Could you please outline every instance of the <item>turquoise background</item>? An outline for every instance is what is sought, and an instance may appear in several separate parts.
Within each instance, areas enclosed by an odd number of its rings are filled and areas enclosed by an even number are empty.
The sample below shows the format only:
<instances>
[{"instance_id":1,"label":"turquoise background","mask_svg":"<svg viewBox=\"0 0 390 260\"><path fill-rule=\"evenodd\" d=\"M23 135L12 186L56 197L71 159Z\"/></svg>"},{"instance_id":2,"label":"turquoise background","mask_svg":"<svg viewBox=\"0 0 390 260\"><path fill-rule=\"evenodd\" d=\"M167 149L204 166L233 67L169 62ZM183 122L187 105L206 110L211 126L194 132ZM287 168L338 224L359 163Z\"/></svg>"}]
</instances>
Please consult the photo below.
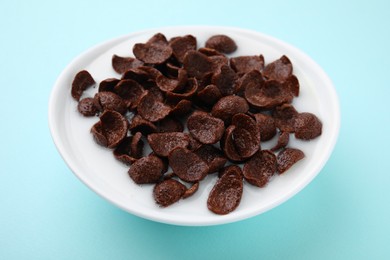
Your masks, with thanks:
<instances>
[{"instance_id":1,"label":"turquoise background","mask_svg":"<svg viewBox=\"0 0 390 260\"><path fill-rule=\"evenodd\" d=\"M390 180L389 161L390 31L390 1L228 1L70 1L0 1L0 106L0 259L8 260L13 259L390 259ZM82 52L99 43L118 36L147 28L188 24L234 26L255 30L276 37L301 49L318 62L333 80L340 99L342 123L339 139L332 156L317 178L299 194L280 206L264 214L237 223L208 227L182 227L156 223L133 216L115 207L91 191L76 178L62 160L53 143L49 132L47 114L49 95L57 77L70 61Z\"/></svg>"}]
</instances>

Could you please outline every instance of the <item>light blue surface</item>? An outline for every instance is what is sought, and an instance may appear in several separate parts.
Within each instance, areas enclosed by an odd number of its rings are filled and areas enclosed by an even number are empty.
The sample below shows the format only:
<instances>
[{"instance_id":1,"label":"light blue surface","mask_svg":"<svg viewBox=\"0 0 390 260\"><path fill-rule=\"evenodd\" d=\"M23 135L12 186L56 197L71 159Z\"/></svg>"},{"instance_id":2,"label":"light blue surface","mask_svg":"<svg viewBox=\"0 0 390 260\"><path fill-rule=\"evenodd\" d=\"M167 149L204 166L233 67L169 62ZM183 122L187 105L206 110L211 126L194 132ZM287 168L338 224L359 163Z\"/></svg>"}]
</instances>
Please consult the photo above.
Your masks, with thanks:
<instances>
[{"instance_id":1,"label":"light blue surface","mask_svg":"<svg viewBox=\"0 0 390 260\"><path fill-rule=\"evenodd\" d=\"M0 36L0 103L2 108L0 134L0 259L256 259L390 259L390 196L389 145L390 111L389 107L390 43L390 1L343 1L324 1L318 4L311 1L292 1L288 3L280 1L199 1L191 3L187 1L120 1L68 1L60 3L53 1L0 1ZM108 39L139 30L163 26L187 24L235 26L259 31L283 40L301 49L318 62L333 80L341 101L342 125L338 143L328 163L316 179L300 193L282 205L262 215L236 223L211 227L181 227L156 223L133 216L108 203L83 185L71 172L62 160L51 139L47 119L47 108L50 91L58 75L72 59L90 47Z\"/></svg>"}]
</instances>

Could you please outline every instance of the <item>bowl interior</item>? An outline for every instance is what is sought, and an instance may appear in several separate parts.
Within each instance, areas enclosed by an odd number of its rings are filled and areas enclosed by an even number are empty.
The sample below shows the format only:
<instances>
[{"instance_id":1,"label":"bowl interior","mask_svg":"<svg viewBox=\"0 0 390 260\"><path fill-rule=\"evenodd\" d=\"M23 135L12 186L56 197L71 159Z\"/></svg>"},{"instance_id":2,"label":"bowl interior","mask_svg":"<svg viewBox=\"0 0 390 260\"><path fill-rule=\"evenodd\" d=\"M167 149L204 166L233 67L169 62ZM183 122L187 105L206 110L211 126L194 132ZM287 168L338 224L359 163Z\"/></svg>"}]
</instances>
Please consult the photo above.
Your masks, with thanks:
<instances>
[{"instance_id":1,"label":"bowl interior","mask_svg":"<svg viewBox=\"0 0 390 260\"><path fill-rule=\"evenodd\" d=\"M128 212L149 219L166 223L182 225L211 225L232 222L256 215L273 208L294 195L309 183L319 172L329 158L337 139L340 122L338 99L331 81L321 68L305 54L294 47L274 38L256 32L235 28L198 26L180 27L160 28L131 34L111 40L92 48L79 56L65 68L54 85L49 104L49 121L52 137L63 159L78 178L98 194ZM224 216L215 215L206 208L207 197L217 178L214 173L201 182L198 193L167 208L161 208L156 205L152 197L153 185L136 185L127 174L128 168L113 158L111 150L103 148L95 143L90 132L91 127L99 118L84 118L77 111L77 104L70 95L70 89L73 78L78 71L85 69L89 71L97 83L109 77L121 77L112 69L111 62L112 55L132 56L132 47L135 43L144 42L157 32L162 32L168 38L175 36L191 34L197 37L198 47L203 46L207 38L215 34L227 34L237 42L238 50L230 56L264 54L266 64L286 54L294 65L294 73L300 81L300 96L294 99L293 104L299 112L311 112L317 115L323 123L323 133L320 137L310 141L302 141L291 138L289 146L301 149L307 156L284 174L275 176L265 188L258 188L244 182L244 193L239 207L233 212ZM261 144L264 149L271 147L276 143L275 139ZM92 88L85 92L84 96L93 96L98 88Z\"/></svg>"}]
</instances>

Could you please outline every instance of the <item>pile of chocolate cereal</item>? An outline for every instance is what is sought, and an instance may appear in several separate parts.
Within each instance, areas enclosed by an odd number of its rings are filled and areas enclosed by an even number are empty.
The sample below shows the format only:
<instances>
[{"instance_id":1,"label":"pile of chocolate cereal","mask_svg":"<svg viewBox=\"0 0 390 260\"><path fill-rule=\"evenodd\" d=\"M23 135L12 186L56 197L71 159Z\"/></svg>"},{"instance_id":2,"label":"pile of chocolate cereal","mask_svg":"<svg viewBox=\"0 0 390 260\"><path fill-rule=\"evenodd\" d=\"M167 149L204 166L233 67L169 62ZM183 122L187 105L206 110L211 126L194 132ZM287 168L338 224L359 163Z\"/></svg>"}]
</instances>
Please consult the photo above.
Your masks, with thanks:
<instances>
[{"instance_id":1,"label":"pile of chocolate cereal","mask_svg":"<svg viewBox=\"0 0 390 260\"><path fill-rule=\"evenodd\" d=\"M112 149L116 159L130 166L128 174L136 184L154 184L153 196L158 205L165 207L194 194L208 174L218 173L218 179L210 193L207 202L208 209L217 214L228 214L237 208L242 196L244 182L263 188L274 174L282 174L298 161L304 158L303 151L288 146L291 133L300 140L309 140L321 136L322 124L314 114L306 112L298 112L291 103L299 94L299 81L293 73L293 67L288 57L284 56L266 65L262 55L226 57L237 49L236 41L225 35L216 35L209 38L204 47L198 48L196 38L191 35L174 37L168 40L163 34L157 33L145 43L138 43L133 46L134 57L112 56L112 67L122 77L105 79L99 83L98 91L94 97L82 97L85 90L96 82L86 70L78 72L72 84L71 95L78 103L78 112L87 117L98 115L100 120L92 126L91 133L99 145ZM261 143L272 139L277 134L278 142L271 150L261 150ZM153 152L144 155L144 145L149 145Z\"/></svg>"}]
</instances>

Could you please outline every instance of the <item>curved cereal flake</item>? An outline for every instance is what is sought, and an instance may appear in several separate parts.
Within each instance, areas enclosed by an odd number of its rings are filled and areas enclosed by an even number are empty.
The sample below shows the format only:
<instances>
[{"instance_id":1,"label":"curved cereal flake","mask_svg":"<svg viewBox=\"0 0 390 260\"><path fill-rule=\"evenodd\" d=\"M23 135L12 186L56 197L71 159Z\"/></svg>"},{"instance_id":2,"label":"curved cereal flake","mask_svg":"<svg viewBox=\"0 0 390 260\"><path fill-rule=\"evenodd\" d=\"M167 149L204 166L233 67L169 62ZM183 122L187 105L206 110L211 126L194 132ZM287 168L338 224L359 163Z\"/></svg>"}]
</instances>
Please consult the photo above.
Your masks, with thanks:
<instances>
[{"instance_id":1,"label":"curved cereal flake","mask_svg":"<svg viewBox=\"0 0 390 260\"><path fill-rule=\"evenodd\" d=\"M174 173L182 180L188 182L197 182L203 179L209 173L209 168L205 162L197 155L189 150L185 148L178 147L170 152L168 157L169 163Z\"/></svg>"},{"instance_id":2,"label":"curved cereal flake","mask_svg":"<svg viewBox=\"0 0 390 260\"><path fill-rule=\"evenodd\" d=\"M84 116L87 117L89 117L97 115L98 111L98 110L95 105L94 100L94 99L89 97L80 100L77 107L79 112Z\"/></svg>"},{"instance_id":3,"label":"curved cereal flake","mask_svg":"<svg viewBox=\"0 0 390 260\"><path fill-rule=\"evenodd\" d=\"M178 102L179 103L173 104L167 104L171 106L172 109L169 115L172 116L183 116L191 112L192 106L192 102L188 100L184 99L183 99Z\"/></svg>"},{"instance_id":4,"label":"curved cereal flake","mask_svg":"<svg viewBox=\"0 0 390 260\"><path fill-rule=\"evenodd\" d=\"M215 74L219 72L223 66L228 66L230 69L229 64L229 60L226 56L222 55L217 55L213 56L210 56L209 58L212 63L212 72Z\"/></svg>"},{"instance_id":5,"label":"curved cereal flake","mask_svg":"<svg viewBox=\"0 0 390 260\"><path fill-rule=\"evenodd\" d=\"M188 51L185 56L183 62L183 67L187 72L189 77L194 77L198 79L203 79L208 73L212 72L213 66L213 64L209 57L197 51Z\"/></svg>"},{"instance_id":6,"label":"curved cereal flake","mask_svg":"<svg viewBox=\"0 0 390 260\"><path fill-rule=\"evenodd\" d=\"M254 89L262 87L264 83L264 80L260 71L256 70L252 70L243 75L236 83L234 92L237 93L242 94L247 88L250 89L254 88Z\"/></svg>"},{"instance_id":7,"label":"curved cereal flake","mask_svg":"<svg viewBox=\"0 0 390 260\"><path fill-rule=\"evenodd\" d=\"M177 37L169 42L169 44L173 51L173 54L177 60L181 63L183 63L185 54L189 51L194 50L196 50L197 46L197 41L195 37L191 35L186 35L182 37Z\"/></svg>"},{"instance_id":8,"label":"curved cereal flake","mask_svg":"<svg viewBox=\"0 0 390 260\"><path fill-rule=\"evenodd\" d=\"M185 199L192 196L198 189L199 187L199 182L195 182L197 183L192 184L192 186L186 190L182 197L184 199Z\"/></svg>"},{"instance_id":9,"label":"curved cereal flake","mask_svg":"<svg viewBox=\"0 0 390 260\"><path fill-rule=\"evenodd\" d=\"M174 132L183 132L184 128L184 127L181 121L175 118L171 117L167 117L162 120L158 122L157 123L157 132L161 133Z\"/></svg>"},{"instance_id":10,"label":"curved cereal flake","mask_svg":"<svg viewBox=\"0 0 390 260\"><path fill-rule=\"evenodd\" d=\"M168 42L163 34L157 32L153 37L149 39L147 43L139 43L135 44L133 48L133 52L136 58L148 64L161 64L168 60L172 53L172 48L168 44Z\"/></svg>"},{"instance_id":11,"label":"curved cereal flake","mask_svg":"<svg viewBox=\"0 0 390 260\"><path fill-rule=\"evenodd\" d=\"M222 151L215 147L211 145L203 145L195 151L195 155L196 154L204 161L208 164L209 168L209 173L212 173L217 172L222 168L223 168L227 161L227 159L224 155Z\"/></svg>"},{"instance_id":12,"label":"curved cereal flake","mask_svg":"<svg viewBox=\"0 0 390 260\"><path fill-rule=\"evenodd\" d=\"M230 160L235 162L239 162L243 160L243 159L237 150L233 137L233 133L237 126L231 125L230 126L226 128L225 132L220 142L221 148L224 152L225 156Z\"/></svg>"},{"instance_id":13,"label":"curved cereal flake","mask_svg":"<svg viewBox=\"0 0 390 260\"><path fill-rule=\"evenodd\" d=\"M228 36L226 35L214 35L207 40L205 44L206 48L211 48L223 53L229 54L233 52L237 49L237 46L234 40Z\"/></svg>"},{"instance_id":14,"label":"curved cereal flake","mask_svg":"<svg viewBox=\"0 0 390 260\"><path fill-rule=\"evenodd\" d=\"M73 98L77 101L79 101L80 98L85 90L89 87L93 86L95 83L95 82L91 75L88 71L84 70L83 70L79 72L78 72L75 77L72 83L71 94Z\"/></svg>"},{"instance_id":15,"label":"curved cereal flake","mask_svg":"<svg viewBox=\"0 0 390 260\"><path fill-rule=\"evenodd\" d=\"M260 149L260 132L255 120L249 116L242 113L240 113L233 116L232 120L232 124L235 128L232 133L232 137L234 140L234 145L239 155L244 159L251 157L254 154Z\"/></svg>"},{"instance_id":16,"label":"curved cereal flake","mask_svg":"<svg viewBox=\"0 0 390 260\"><path fill-rule=\"evenodd\" d=\"M275 174L276 170L276 156L271 152L267 150L263 150L257 152L251 159L244 164L243 169L243 175L246 181L251 184L260 187L264 187L268 182L271 177Z\"/></svg>"},{"instance_id":17,"label":"curved cereal flake","mask_svg":"<svg viewBox=\"0 0 390 260\"><path fill-rule=\"evenodd\" d=\"M297 162L305 157L304 153L301 150L293 148L286 148L280 152L277 156L277 170L280 175L286 171Z\"/></svg>"},{"instance_id":18,"label":"curved cereal flake","mask_svg":"<svg viewBox=\"0 0 390 260\"><path fill-rule=\"evenodd\" d=\"M204 144L212 144L217 143L221 139L225 129L224 127L224 123L221 119L210 116L208 113L202 112L196 112L189 117L187 121L187 125L188 129L192 136L200 142Z\"/></svg>"},{"instance_id":19,"label":"curved cereal flake","mask_svg":"<svg viewBox=\"0 0 390 260\"><path fill-rule=\"evenodd\" d=\"M188 134L180 132L169 132L167 133L153 133L148 135L147 139L150 146L153 151L158 155L163 157L167 157L173 149L180 147L183 148L188 147L189 143L189 139Z\"/></svg>"},{"instance_id":20,"label":"curved cereal flake","mask_svg":"<svg viewBox=\"0 0 390 260\"><path fill-rule=\"evenodd\" d=\"M218 100L218 101L213 107L211 111L211 115L218 118L222 119L225 123L225 125L229 125L233 116L238 113L245 113L249 110L249 106L247 102L244 98L238 96L232 95L228 96L225 96Z\"/></svg>"},{"instance_id":21,"label":"curved cereal flake","mask_svg":"<svg viewBox=\"0 0 390 260\"><path fill-rule=\"evenodd\" d=\"M96 141L100 144L109 148L115 148L126 136L128 128L128 124L126 118L119 113L115 111L110 110L106 110L100 117L100 121L92 127L91 131L94 136Z\"/></svg>"},{"instance_id":22,"label":"curved cereal flake","mask_svg":"<svg viewBox=\"0 0 390 260\"><path fill-rule=\"evenodd\" d=\"M140 69L140 67L136 67L138 68L133 68L126 71L122 76L121 80L129 79L133 80L141 84L141 85L145 85L148 81L150 78L150 74L144 70Z\"/></svg>"},{"instance_id":23,"label":"curved cereal flake","mask_svg":"<svg viewBox=\"0 0 390 260\"><path fill-rule=\"evenodd\" d=\"M128 173L132 180L137 184L143 184L156 183L162 178L164 171L163 173L164 166L162 160L156 156L152 155L148 155L150 156L143 157L134 162L130 167Z\"/></svg>"},{"instance_id":24,"label":"curved cereal flake","mask_svg":"<svg viewBox=\"0 0 390 260\"><path fill-rule=\"evenodd\" d=\"M283 84L290 90L293 95L297 97L299 96L300 86L298 78L294 75L291 75L285 80Z\"/></svg>"},{"instance_id":25,"label":"curved cereal flake","mask_svg":"<svg viewBox=\"0 0 390 260\"><path fill-rule=\"evenodd\" d=\"M293 68L291 62L288 58L287 56L283 55L282 57L277 60L274 61L266 66L263 71L263 75L268 79L276 80L276 81L280 82L284 82L288 77L292 75Z\"/></svg>"},{"instance_id":26,"label":"curved cereal flake","mask_svg":"<svg viewBox=\"0 0 390 260\"><path fill-rule=\"evenodd\" d=\"M209 85L208 85L203 89L199 91L198 90L197 97L198 97L200 101L208 105L212 105L216 103L222 96L222 95L218 87L212 84L211 84Z\"/></svg>"},{"instance_id":27,"label":"curved cereal flake","mask_svg":"<svg viewBox=\"0 0 390 260\"><path fill-rule=\"evenodd\" d=\"M187 189L186 186L179 182L173 179L167 179L155 185L154 189L153 190L153 194L155 202L162 207L166 207L169 206L178 201L182 198L185 193Z\"/></svg>"},{"instance_id":28,"label":"curved cereal flake","mask_svg":"<svg viewBox=\"0 0 390 260\"><path fill-rule=\"evenodd\" d=\"M289 103L293 100L293 96L289 88L286 87L281 83L275 80L268 80L259 85L251 84L246 87L244 94L246 99L253 107L261 109L268 109L285 103Z\"/></svg>"},{"instance_id":29,"label":"curved cereal flake","mask_svg":"<svg viewBox=\"0 0 390 260\"><path fill-rule=\"evenodd\" d=\"M294 130L295 120L298 113L294 107L290 104L283 104L283 105L276 107L272 115L275 120L276 125L281 131L290 133L295 131Z\"/></svg>"},{"instance_id":30,"label":"curved cereal flake","mask_svg":"<svg viewBox=\"0 0 390 260\"><path fill-rule=\"evenodd\" d=\"M227 167L223 169L223 174L217 181L211 191L208 198L207 203L208 209L213 212L220 215L225 215L235 210L239 205L242 197L243 191L243 187L242 172L240 168L236 165L232 165Z\"/></svg>"},{"instance_id":31,"label":"curved cereal flake","mask_svg":"<svg viewBox=\"0 0 390 260\"><path fill-rule=\"evenodd\" d=\"M119 96L116 94L111 92L103 91L104 92L99 92L95 94L94 99L94 103L97 109L102 112L107 110L111 110L116 111L122 114L125 114L127 110L127 105L125 101Z\"/></svg>"},{"instance_id":32,"label":"curved cereal flake","mask_svg":"<svg viewBox=\"0 0 390 260\"><path fill-rule=\"evenodd\" d=\"M305 140L310 140L315 138L321 135L322 131L322 124L321 122L316 115L315 115L311 113L306 112L302 113L299 113L296 117L294 123L295 138Z\"/></svg>"},{"instance_id":33,"label":"curved cereal flake","mask_svg":"<svg viewBox=\"0 0 390 260\"><path fill-rule=\"evenodd\" d=\"M260 113L258 113L253 115L259 128L260 132L261 141L267 141L273 138L276 134L276 132L277 134L275 121L273 117L269 115Z\"/></svg>"},{"instance_id":34,"label":"curved cereal flake","mask_svg":"<svg viewBox=\"0 0 390 260\"><path fill-rule=\"evenodd\" d=\"M114 87L118 84L120 80L115 78L108 78L100 82L98 90L98 92L102 92L105 91L110 92L114 92Z\"/></svg>"},{"instance_id":35,"label":"curved cereal flake","mask_svg":"<svg viewBox=\"0 0 390 260\"><path fill-rule=\"evenodd\" d=\"M161 120L167 116L170 113L171 109L169 106L158 100L158 99L150 90L146 90L142 98L141 98L137 107L137 111L139 115L143 117L143 118L152 122L155 122Z\"/></svg>"},{"instance_id":36,"label":"curved cereal flake","mask_svg":"<svg viewBox=\"0 0 390 260\"><path fill-rule=\"evenodd\" d=\"M192 135L189 135L189 144L187 148L187 149L191 151L195 151L200 148L203 144L198 141L194 138L193 139Z\"/></svg>"},{"instance_id":37,"label":"curved cereal flake","mask_svg":"<svg viewBox=\"0 0 390 260\"><path fill-rule=\"evenodd\" d=\"M156 83L160 90L164 92L171 92L175 91L178 87L178 80L176 79L168 78L163 75L160 75L160 76L156 78Z\"/></svg>"},{"instance_id":38,"label":"curved cereal flake","mask_svg":"<svg viewBox=\"0 0 390 260\"><path fill-rule=\"evenodd\" d=\"M167 61L166 65L165 63L166 68L165 69L168 77L169 76L176 78L178 75L178 73L180 69L179 65L178 65L173 62Z\"/></svg>"},{"instance_id":39,"label":"curved cereal flake","mask_svg":"<svg viewBox=\"0 0 390 260\"><path fill-rule=\"evenodd\" d=\"M140 99L143 95L145 91L143 87L137 82L133 80L129 79L124 79L126 80L121 80L114 88L114 92L120 96L125 102L131 110L133 110L137 108Z\"/></svg>"},{"instance_id":40,"label":"curved cereal flake","mask_svg":"<svg viewBox=\"0 0 390 260\"><path fill-rule=\"evenodd\" d=\"M223 56L225 55L221 53L216 50L211 48L201 47L203 48L199 48L198 51L205 55L210 57L213 56Z\"/></svg>"},{"instance_id":41,"label":"curved cereal flake","mask_svg":"<svg viewBox=\"0 0 390 260\"><path fill-rule=\"evenodd\" d=\"M141 140L142 136L143 135L139 132L138 132L133 136L129 136L123 139L121 143L117 146L113 153L116 159L128 165L130 165L142 157L143 148L145 143Z\"/></svg>"},{"instance_id":42,"label":"curved cereal flake","mask_svg":"<svg viewBox=\"0 0 390 260\"><path fill-rule=\"evenodd\" d=\"M151 122L143 118L139 115L135 115L131 120L130 122L129 129L133 135L134 134L137 132L140 132L144 135L146 136L151 133L157 132L157 127Z\"/></svg>"},{"instance_id":43,"label":"curved cereal flake","mask_svg":"<svg viewBox=\"0 0 390 260\"><path fill-rule=\"evenodd\" d=\"M254 55L252 56L242 56L234 57L230 59L230 65L235 72L239 74L245 74L253 70L262 71L264 67L264 59L263 55Z\"/></svg>"},{"instance_id":44,"label":"curved cereal flake","mask_svg":"<svg viewBox=\"0 0 390 260\"><path fill-rule=\"evenodd\" d=\"M290 136L288 132L280 132L277 143L272 149L270 150L274 152L286 147L288 145L289 141L289 136Z\"/></svg>"},{"instance_id":45,"label":"curved cereal flake","mask_svg":"<svg viewBox=\"0 0 390 260\"><path fill-rule=\"evenodd\" d=\"M147 77L149 81L155 82L157 78L158 77L162 75L162 73L157 69L153 67L149 66L140 66L142 67L138 67L139 72L140 71L143 71Z\"/></svg>"},{"instance_id":46,"label":"curved cereal flake","mask_svg":"<svg viewBox=\"0 0 390 260\"><path fill-rule=\"evenodd\" d=\"M158 76L156 79L156 83L160 90L164 92L176 92L181 90L185 87L188 80L188 76L186 71L183 69L179 69L178 72L177 78L168 78L163 75Z\"/></svg>"},{"instance_id":47,"label":"curved cereal flake","mask_svg":"<svg viewBox=\"0 0 390 260\"><path fill-rule=\"evenodd\" d=\"M102 125L100 121L92 125L91 132L96 143L102 146L107 147L108 145L108 141L104 133L103 134Z\"/></svg>"},{"instance_id":48,"label":"curved cereal flake","mask_svg":"<svg viewBox=\"0 0 390 260\"><path fill-rule=\"evenodd\" d=\"M143 66L144 63L141 61L132 57L122 57L114 54L112 57L112 66L113 68L117 73L122 74L128 70L133 68L137 68L138 67Z\"/></svg>"},{"instance_id":49,"label":"curved cereal flake","mask_svg":"<svg viewBox=\"0 0 390 260\"><path fill-rule=\"evenodd\" d=\"M218 87L222 95L225 96L232 95L234 92L234 83L236 79L236 73L227 65L223 65L218 73L214 74L212 78L211 82Z\"/></svg>"},{"instance_id":50,"label":"curved cereal flake","mask_svg":"<svg viewBox=\"0 0 390 260\"><path fill-rule=\"evenodd\" d=\"M183 99L189 99L197 93L198 87L198 83L196 79L195 78L191 78L189 79L188 79L187 83L182 89L180 92L181 93L175 92L167 92L166 94L167 100L172 101L179 101Z\"/></svg>"}]
</instances>

